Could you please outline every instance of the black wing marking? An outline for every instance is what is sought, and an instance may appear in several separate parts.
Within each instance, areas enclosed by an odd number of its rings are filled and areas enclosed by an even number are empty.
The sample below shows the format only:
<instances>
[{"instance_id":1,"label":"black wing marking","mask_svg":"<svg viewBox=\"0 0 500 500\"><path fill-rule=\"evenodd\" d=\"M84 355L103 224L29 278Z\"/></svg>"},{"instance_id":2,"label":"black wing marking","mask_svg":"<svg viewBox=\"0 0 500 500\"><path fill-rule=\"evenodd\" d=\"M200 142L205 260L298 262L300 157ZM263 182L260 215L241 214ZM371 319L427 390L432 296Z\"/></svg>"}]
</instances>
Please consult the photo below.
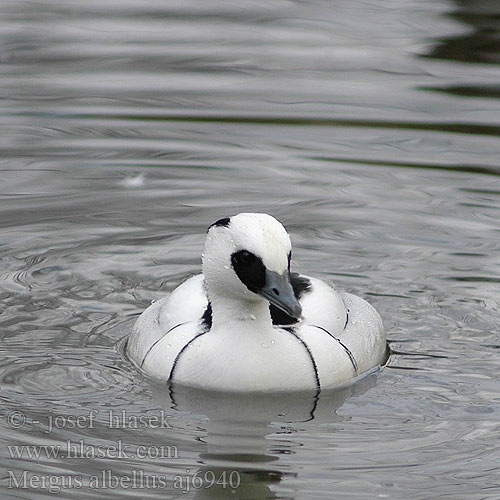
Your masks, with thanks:
<instances>
[{"instance_id":1,"label":"black wing marking","mask_svg":"<svg viewBox=\"0 0 500 500\"><path fill-rule=\"evenodd\" d=\"M202 329L203 328L201 333L207 333L211 330L212 324L212 307L210 302L208 302L207 306L201 318ZM140 367L142 368L148 355L153 349L164 337L175 329L187 323L185 322L176 325L166 332L158 339L154 342L152 344L147 351L141 363Z\"/></svg>"},{"instance_id":2,"label":"black wing marking","mask_svg":"<svg viewBox=\"0 0 500 500\"><path fill-rule=\"evenodd\" d=\"M166 335L173 331L175 329L187 323L185 323L184 321L184 323L180 323L176 325L163 334L160 338L153 342L145 354L140 366L142 368L144 364L147 357L153 349L160 341L164 339Z\"/></svg>"},{"instance_id":3,"label":"black wing marking","mask_svg":"<svg viewBox=\"0 0 500 500\"><path fill-rule=\"evenodd\" d=\"M183 346L177 355L173 363L167 382L172 385L173 380L174 372L177 367L179 359L189 346L196 340L200 337L208 333L208 331L204 331L198 334Z\"/></svg>"},{"instance_id":4,"label":"black wing marking","mask_svg":"<svg viewBox=\"0 0 500 500\"><path fill-rule=\"evenodd\" d=\"M299 301L302 296L310 291L312 286L310 280L297 273L290 273L290 281L296 297ZM298 320L290 316L280 309L270 303L270 310L272 321L274 325L292 325L296 324Z\"/></svg>"},{"instance_id":5,"label":"black wing marking","mask_svg":"<svg viewBox=\"0 0 500 500\"><path fill-rule=\"evenodd\" d=\"M314 375L316 386L316 396L318 396L321 390L321 385L317 365L315 361L314 357L310 348L304 340L300 336L296 334L293 328L285 328L285 330L292 334L300 343L306 351L310 359Z\"/></svg>"},{"instance_id":6,"label":"black wing marking","mask_svg":"<svg viewBox=\"0 0 500 500\"><path fill-rule=\"evenodd\" d=\"M353 368L356 375L358 374L358 368L356 360L350 349L338 338L334 336L331 332L322 327L317 325L312 325L315 327L321 330L326 333L342 347L346 353L349 358Z\"/></svg>"}]
</instances>

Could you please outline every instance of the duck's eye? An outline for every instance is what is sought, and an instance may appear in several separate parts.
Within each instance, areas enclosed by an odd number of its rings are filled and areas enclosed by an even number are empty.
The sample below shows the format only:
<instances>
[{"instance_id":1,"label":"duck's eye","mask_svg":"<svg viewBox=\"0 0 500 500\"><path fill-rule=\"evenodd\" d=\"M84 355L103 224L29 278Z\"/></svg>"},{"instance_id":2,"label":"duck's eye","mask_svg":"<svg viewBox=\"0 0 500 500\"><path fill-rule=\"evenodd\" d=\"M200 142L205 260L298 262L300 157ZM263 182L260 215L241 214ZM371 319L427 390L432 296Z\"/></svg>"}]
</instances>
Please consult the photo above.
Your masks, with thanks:
<instances>
[{"instance_id":1,"label":"duck's eye","mask_svg":"<svg viewBox=\"0 0 500 500\"><path fill-rule=\"evenodd\" d=\"M238 252L235 254L235 258L239 264L244 265L249 265L253 262L254 262L256 258L255 255L247 251L243 250L243 251Z\"/></svg>"},{"instance_id":2,"label":"duck's eye","mask_svg":"<svg viewBox=\"0 0 500 500\"><path fill-rule=\"evenodd\" d=\"M245 250L240 250L231 255L231 263L236 274L242 283L251 291L255 293L265 285L266 277L266 269L261 259L252 253Z\"/></svg>"}]
</instances>

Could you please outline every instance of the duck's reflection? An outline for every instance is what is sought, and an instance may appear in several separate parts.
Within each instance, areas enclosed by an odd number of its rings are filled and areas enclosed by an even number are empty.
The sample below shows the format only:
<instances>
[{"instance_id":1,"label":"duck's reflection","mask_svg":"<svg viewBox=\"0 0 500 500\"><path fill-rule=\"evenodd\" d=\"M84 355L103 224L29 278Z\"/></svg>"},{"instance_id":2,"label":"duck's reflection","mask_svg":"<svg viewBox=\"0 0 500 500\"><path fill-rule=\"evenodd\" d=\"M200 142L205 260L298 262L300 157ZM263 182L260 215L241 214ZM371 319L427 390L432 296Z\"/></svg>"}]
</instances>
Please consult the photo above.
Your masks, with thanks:
<instances>
[{"instance_id":1,"label":"duck's reflection","mask_svg":"<svg viewBox=\"0 0 500 500\"><path fill-rule=\"evenodd\" d=\"M282 436L297 434L297 424L332 422L337 419L336 412L348 396L362 394L377 382L374 373L359 379L352 385L319 394L310 393L242 394L203 391L179 386L169 389L156 386L154 396L162 406L207 417L206 426L207 435L203 440L206 444L206 450L199 454L199 470L190 470L181 491L198 499L268 499L277 498L272 486L280 482L285 475L296 475L294 471L287 470L287 466L280 462L280 456L296 453L297 443Z\"/></svg>"},{"instance_id":2,"label":"duck's reflection","mask_svg":"<svg viewBox=\"0 0 500 500\"><path fill-rule=\"evenodd\" d=\"M472 29L464 33L449 36L443 39L431 49L429 56L441 59L446 59L463 62L476 63L500 63L500 45L498 16L500 12L500 6L498 2L487 0L454 0L453 11L447 15Z\"/></svg>"}]
</instances>

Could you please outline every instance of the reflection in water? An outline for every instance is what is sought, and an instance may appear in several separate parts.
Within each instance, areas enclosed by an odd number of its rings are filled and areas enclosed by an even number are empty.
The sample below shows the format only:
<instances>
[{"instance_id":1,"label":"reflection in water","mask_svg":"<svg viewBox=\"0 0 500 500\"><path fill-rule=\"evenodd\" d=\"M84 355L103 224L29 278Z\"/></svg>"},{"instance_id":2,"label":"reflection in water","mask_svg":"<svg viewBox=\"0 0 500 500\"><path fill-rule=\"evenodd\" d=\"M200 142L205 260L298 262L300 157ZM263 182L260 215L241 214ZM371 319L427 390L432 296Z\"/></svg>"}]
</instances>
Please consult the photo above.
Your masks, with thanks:
<instances>
[{"instance_id":1,"label":"reflection in water","mask_svg":"<svg viewBox=\"0 0 500 500\"><path fill-rule=\"evenodd\" d=\"M448 16L472 28L465 34L445 38L433 47L428 56L437 59L446 59L452 61L479 64L500 64L500 3L488 0L454 0L457 9ZM470 98L471 97L496 99L500 98L500 84L498 77L492 78L490 74L480 82L474 83L464 83L441 86L443 85L422 86L421 89L442 92L451 95ZM471 125L470 133L477 133L482 134L486 133L481 124L475 123ZM499 131L495 130L492 135L499 136Z\"/></svg>"},{"instance_id":2,"label":"reflection in water","mask_svg":"<svg viewBox=\"0 0 500 500\"><path fill-rule=\"evenodd\" d=\"M354 384L335 390L322 392L318 397L314 392L296 393L249 394L213 392L177 386L170 391L163 386L154 386L154 400L166 409L173 407L178 411L203 415L209 418L205 423L207 436L202 439L207 448L199 454L199 462L203 464L199 470L191 470L186 485L191 481L197 499L227 498L230 490L232 498L258 500L265 498L277 498L270 487L291 473L284 473L278 464L279 456L294 453L287 441L280 441L280 437L297 433L297 424L310 422L314 420L315 424L330 423L335 420L335 413L349 396L360 395L376 385L376 369L369 374L359 377ZM269 435L274 435L273 442L268 439Z\"/></svg>"},{"instance_id":3,"label":"reflection in water","mask_svg":"<svg viewBox=\"0 0 500 500\"><path fill-rule=\"evenodd\" d=\"M464 35L450 37L444 40L434 48L429 55L433 57L473 63L500 63L500 3L489 0L454 0L457 9L448 16L472 27L472 30Z\"/></svg>"}]
</instances>

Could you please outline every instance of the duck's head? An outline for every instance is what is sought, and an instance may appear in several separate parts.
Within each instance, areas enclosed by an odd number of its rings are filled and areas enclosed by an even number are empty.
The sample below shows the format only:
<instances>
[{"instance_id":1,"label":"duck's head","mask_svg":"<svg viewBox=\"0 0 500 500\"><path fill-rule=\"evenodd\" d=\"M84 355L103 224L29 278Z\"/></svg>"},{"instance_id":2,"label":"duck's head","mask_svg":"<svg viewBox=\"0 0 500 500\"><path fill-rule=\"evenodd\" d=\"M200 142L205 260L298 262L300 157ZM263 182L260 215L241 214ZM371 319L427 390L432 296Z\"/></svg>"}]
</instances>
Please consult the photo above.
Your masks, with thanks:
<instances>
[{"instance_id":1,"label":"duck's head","mask_svg":"<svg viewBox=\"0 0 500 500\"><path fill-rule=\"evenodd\" d=\"M265 299L295 319L301 318L301 306L294 293L290 280L291 241L284 227L271 215L254 213L242 213L231 217L218 220L209 227L202 262L205 284L210 300L216 297L249 302L261 301Z\"/></svg>"}]
</instances>

